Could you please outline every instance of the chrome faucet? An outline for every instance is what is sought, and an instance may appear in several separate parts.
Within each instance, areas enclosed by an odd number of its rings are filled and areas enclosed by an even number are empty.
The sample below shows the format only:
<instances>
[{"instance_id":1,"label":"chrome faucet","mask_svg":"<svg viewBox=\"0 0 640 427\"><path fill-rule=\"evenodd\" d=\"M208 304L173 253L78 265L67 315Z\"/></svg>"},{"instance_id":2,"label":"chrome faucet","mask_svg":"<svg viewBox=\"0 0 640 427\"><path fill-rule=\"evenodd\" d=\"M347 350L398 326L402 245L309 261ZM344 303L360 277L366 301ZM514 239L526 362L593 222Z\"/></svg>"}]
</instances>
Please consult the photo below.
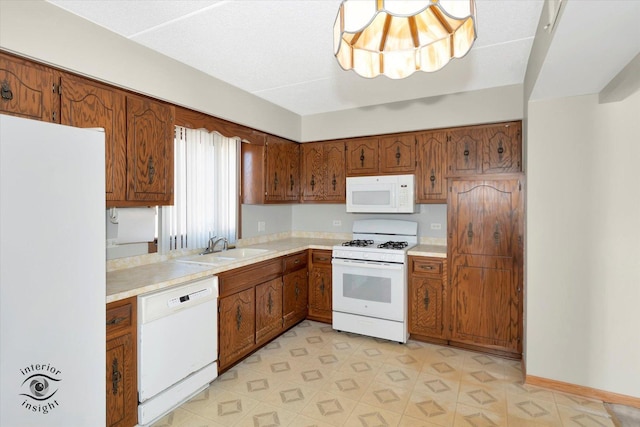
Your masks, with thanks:
<instances>
[{"instance_id":1,"label":"chrome faucet","mask_svg":"<svg viewBox=\"0 0 640 427\"><path fill-rule=\"evenodd\" d=\"M205 251L201 253L201 255L208 254L216 252L220 252L215 250L216 245L221 241L223 242L223 247L222 251L224 251L228 249L228 239L225 237L220 237L214 236L209 239L208 244L208 245Z\"/></svg>"}]
</instances>

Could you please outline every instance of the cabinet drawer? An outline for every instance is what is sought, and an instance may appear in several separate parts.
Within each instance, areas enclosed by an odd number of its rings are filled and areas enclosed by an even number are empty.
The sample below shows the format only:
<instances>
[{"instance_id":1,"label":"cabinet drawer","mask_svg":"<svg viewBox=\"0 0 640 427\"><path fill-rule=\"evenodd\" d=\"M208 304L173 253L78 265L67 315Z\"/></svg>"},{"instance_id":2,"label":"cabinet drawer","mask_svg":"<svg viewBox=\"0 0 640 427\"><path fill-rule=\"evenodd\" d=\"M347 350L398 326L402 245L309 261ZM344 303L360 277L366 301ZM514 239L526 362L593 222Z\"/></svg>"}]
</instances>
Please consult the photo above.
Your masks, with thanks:
<instances>
[{"instance_id":1,"label":"cabinet drawer","mask_svg":"<svg viewBox=\"0 0 640 427\"><path fill-rule=\"evenodd\" d=\"M127 331L132 325L132 316L133 308L131 303L127 303L119 306L108 306L106 312L106 332L107 336L111 336L121 332Z\"/></svg>"},{"instance_id":2,"label":"cabinet drawer","mask_svg":"<svg viewBox=\"0 0 640 427\"><path fill-rule=\"evenodd\" d=\"M221 297L232 294L251 287L263 282L270 280L282 274L282 261L280 257L274 259L261 262L248 266L238 268L224 272L218 275L219 285L219 296Z\"/></svg>"},{"instance_id":3,"label":"cabinet drawer","mask_svg":"<svg viewBox=\"0 0 640 427\"><path fill-rule=\"evenodd\" d=\"M329 264L331 264L332 256L332 251L324 250L317 250L312 252L312 263Z\"/></svg>"},{"instance_id":4,"label":"cabinet drawer","mask_svg":"<svg viewBox=\"0 0 640 427\"><path fill-rule=\"evenodd\" d=\"M411 274L418 274L441 275L443 271L443 261L433 259L419 258L412 258L411 267Z\"/></svg>"},{"instance_id":5,"label":"cabinet drawer","mask_svg":"<svg viewBox=\"0 0 640 427\"><path fill-rule=\"evenodd\" d=\"M304 252L298 253L284 257L284 272L286 273L297 270L301 268L306 267L307 261L307 255L306 251Z\"/></svg>"}]
</instances>

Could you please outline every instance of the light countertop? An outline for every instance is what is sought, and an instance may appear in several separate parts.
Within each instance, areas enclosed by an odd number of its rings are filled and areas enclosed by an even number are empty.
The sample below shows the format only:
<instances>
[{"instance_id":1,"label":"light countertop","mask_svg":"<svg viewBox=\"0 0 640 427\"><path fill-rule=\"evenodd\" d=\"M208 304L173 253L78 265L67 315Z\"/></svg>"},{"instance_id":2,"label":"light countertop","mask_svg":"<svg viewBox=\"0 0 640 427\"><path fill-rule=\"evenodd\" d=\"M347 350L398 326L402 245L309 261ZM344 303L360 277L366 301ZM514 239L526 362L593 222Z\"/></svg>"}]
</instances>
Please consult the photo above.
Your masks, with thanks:
<instances>
[{"instance_id":1,"label":"light countertop","mask_svg":"<svg viewBox=\"0 0 640 427\"><path fill-rule=\"evenodd\" d=\"M232 261L219 266L213 266L191 263L183 263L171 260L132 267L108 272L106 280L106 303L112 302L213 275L235 268L309 249L320 249L331 250L334 245L342 244L343 239L301 238L287 238L243 247L266 249L270 251L259 256ZM446 246L420 244L409 250L408 255L446 258Z\"/></svg>"},{"instance_id":2,"label":"light countertop","mask_svg":"<svg viewBox=\"0 0 640 427\"><path fill-rule=\"evenodd\" d=\"M217 274L221 272L308 249L324 249L331 250L333 246L341 243L345 240L311 238L288 238L247 246L253 248L266 249L270 251L259 256L232 261L219 266L212 266L189 263L183 263L172 260L165 261L107 272L106 283L106 303L112 302L168 287L174 285Z\"/></svg>"},{"instance_id":3,"label":"light countertop","mask_svg":"<svg viewBox=\"0 0 640 427\"><path fill-rule=\"evenodd\" d=\"M408 251L408 256L422 256L427 257L446 258L447 254L447 250L446 246L436 245L421 244L416 246L415 246Z\"/></svg>"}]
</instances>

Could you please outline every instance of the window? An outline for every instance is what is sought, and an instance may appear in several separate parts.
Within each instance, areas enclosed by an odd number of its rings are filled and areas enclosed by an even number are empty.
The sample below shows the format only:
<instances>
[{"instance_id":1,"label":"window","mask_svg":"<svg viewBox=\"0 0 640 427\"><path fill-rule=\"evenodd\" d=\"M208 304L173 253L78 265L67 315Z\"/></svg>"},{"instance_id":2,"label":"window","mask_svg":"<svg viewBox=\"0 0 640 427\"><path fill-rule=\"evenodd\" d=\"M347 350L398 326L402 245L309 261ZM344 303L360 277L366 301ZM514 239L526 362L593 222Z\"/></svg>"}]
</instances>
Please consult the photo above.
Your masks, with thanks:
<instances>
[{"instance_id":1,"label":"window","mask_svg":"<svg viewBox=\"0 0 640 427\"><path fill-rule=\"evenodd\" d=\"M205 248L211 237L226 237L231 244L237 241L238 215L239 152L240 138L227 138L215 132L176 127L174 147L174 205L162 207L160 219L160 252L165 254L168 250Z\"/></svg>"}]
</instances>

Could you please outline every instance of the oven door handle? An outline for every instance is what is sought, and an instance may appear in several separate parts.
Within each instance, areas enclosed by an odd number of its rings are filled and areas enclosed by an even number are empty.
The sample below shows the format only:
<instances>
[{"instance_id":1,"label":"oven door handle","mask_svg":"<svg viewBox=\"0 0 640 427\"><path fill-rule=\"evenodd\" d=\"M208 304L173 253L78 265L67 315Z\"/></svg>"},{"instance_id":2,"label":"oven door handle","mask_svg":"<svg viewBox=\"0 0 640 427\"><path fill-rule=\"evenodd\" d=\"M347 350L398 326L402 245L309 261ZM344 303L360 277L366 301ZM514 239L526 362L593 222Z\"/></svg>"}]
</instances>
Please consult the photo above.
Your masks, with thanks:
<instances>
[{"instance_id":1,"label":"oven door handle","mask_svg":"<svg viewBox=\"0 0 640 427\"><path fill-rule=\"evenodd\" d=\"M358 260L347 260L335 258L332 261L332 265L342 266L349 267L355 267L366 266L366 268L378 269L383 270L401 270L404 268L404 264L400 263L395 263L373 262Z\"/></svg>"}]
</instances>

